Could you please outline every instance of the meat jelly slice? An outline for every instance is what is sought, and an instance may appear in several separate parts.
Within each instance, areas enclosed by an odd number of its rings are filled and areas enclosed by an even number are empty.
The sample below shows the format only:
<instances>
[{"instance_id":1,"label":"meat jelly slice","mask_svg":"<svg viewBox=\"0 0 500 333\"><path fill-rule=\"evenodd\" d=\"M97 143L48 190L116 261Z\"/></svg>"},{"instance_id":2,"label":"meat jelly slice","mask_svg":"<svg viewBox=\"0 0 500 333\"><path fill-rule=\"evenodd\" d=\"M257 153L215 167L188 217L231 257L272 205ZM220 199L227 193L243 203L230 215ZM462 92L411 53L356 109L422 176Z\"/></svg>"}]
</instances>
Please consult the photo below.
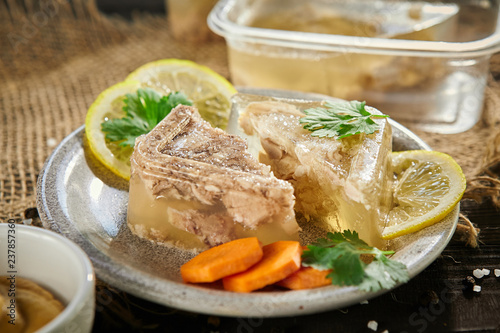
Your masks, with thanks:
<instances>
[{"instance_id":1,"label":"meat jelly slice","mask_svg":"<svg viewBox=\"0 0 500 333\"><path fill-rule=\"evenodd\" d=\"M260 145L259 160L263 163L268 164L276 177L287 181L293 185L296 199L295 210L303 215L307 221L318 221L332 231L340 231L348 229L357 231L362 239L375 246L384 246L380 235L391 200L391 172L390 153L392 149L392 140L391 127L385 118L374 119L380 127L374 134L358 134L344 139L312 137L310 131L304 129L298 120L305 115L302 111L307 108L321 106L323 102L311 102L240 94L234 97L234 104L239 110L239 125L246 134L257 138ZM370 113L381 114L378 110L367 107Z\"/></svg>"},{"instance_id":2,"label":"meat jelly slice","mask_svg":"<svg viewBox=\"0 0 500 333\"><path fill-rule=\"evenodd\" d=\"M259 163L247 150L246 140L215 128L201 118L195 107L181 106L177 107L149 133L137 138L131 161L131 172L128 213L127 219L130 230L138 236L158 242L172 244L186 249L201 250L238 238L256 236L264 245L279 240L298 240L299 227L295 219L293 188L290 184L273 176L268 166Z\"/></svg>"}]
</instances>

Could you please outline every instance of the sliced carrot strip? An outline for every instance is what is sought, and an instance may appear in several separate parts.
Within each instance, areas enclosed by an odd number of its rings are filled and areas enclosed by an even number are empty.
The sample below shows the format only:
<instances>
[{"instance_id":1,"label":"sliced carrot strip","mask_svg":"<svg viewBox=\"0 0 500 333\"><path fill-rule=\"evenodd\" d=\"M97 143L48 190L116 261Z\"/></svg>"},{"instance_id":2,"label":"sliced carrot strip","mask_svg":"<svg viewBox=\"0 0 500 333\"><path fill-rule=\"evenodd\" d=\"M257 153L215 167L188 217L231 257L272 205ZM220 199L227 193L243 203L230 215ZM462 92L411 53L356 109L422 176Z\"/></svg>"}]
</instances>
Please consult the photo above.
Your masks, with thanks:
<instances>
[{"instance_id":1,"label":"sliced carrot strip","mask_svg":"<svg viewBox=\"0 0 500 333\"><path fill-rule=\"evenodd\" d=\"M235 240L225 243L202 252L180 267L181 277L185 282L196 283L209 282L213 282L227 276L242 272L261 260L263 253L262 245L256 237L250 237Z\"/></svg>"},{"instance_id":2,"label":"sliced carrot strip","mask_svg":"<svg viewBox=\"0 0 500 333\"><path fill-rule=\"evenodd\" d=\"M331 285L332 281L327 276L332 270L319 270L312 267L301 267L300 269L284 279L275 284L289 289L296 290L316 288L322 286Z\"/></svg>"},{"instance_id":3,"label":"sliced carrot strip","mask_svg":"<svg viewBox=\"0 0 500 333\"><path fill-rule=\"evenodd\" d=\"M302 248L298 241L278 241L264 246L263 251L264 255L260 261L246 271L230 276L223 278L223 285L226 290L238 292L250 292L254 290L260 289L283 279L299 269L301 264L301 260Z\"/></svg>"},{"instance_id":4,"label":"sliced carrot strip","mask_svg":"<svg viewBox=\"0 0 500 333\"><path fill-rule=\"evenodd\" d=\"M275 284L283 287L294 290L309 289L323 286L331 284L331 279L326 276L333 270L319 270L312 267L308 267L302 266L299 270L282 280ZM302 246L303 251L308 250L308 246Z\"/></svg>"}]
</instances>

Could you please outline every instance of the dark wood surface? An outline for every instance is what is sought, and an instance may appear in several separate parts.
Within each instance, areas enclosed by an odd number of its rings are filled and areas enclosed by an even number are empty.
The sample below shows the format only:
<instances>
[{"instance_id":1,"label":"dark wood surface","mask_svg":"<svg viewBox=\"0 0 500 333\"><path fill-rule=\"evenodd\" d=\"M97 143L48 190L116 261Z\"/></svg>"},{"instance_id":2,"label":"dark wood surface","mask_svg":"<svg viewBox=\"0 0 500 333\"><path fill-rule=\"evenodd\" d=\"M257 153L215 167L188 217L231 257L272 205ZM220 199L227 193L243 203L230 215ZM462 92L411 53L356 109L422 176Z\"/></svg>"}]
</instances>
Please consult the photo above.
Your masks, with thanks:
<instances>
[{"instance_id":1,"label":"dark wood surface","mask_svg":"<svg viewBox=\"0 0 500 333\"><path fill-rule=\"evenodd\" d=\"M462 202L463 212L467 214L473 223L481 229L479 248L470 248L456 238L452 240L439 258L421 273L406 284L377 298L371 300L366 304L359 304L347 308L310 315L281 318L234 318L204 315L172 309L145 301L111 288L97 287L97 308L94 328L95 332L123 331L138 332L298 332L374 332L367 327L368 322L372 320L378 323L377 332L450 332L500 332L500 279L493 274L495 268L500 269L500 213L489 203L477 204L469 202ZM481 293L474 292L464 285L464 280L477 268L487 268L491 270L490 276L475 280L482 288Z\"/></svg>"}]
</instances>

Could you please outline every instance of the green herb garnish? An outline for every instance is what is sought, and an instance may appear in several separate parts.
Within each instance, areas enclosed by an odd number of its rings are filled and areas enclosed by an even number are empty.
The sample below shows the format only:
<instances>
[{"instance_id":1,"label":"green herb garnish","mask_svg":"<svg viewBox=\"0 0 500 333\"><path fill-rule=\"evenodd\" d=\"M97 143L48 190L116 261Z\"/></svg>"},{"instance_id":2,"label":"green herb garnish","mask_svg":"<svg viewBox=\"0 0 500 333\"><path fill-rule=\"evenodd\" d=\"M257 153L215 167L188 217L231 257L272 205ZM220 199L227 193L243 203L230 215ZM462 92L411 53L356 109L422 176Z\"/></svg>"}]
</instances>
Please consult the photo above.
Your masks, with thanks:
<instances>
[{"instance_id":1,"label":"green herb garnish","mask_svg":"<svg viewBox=\"0 0 500 333\"><path fill-rule=\"evenodd\" d=\"M369 246L367 243L360 239L358 233L354 231L346 230L343 232L328 233L326 238L321 238L315 243L307 247L302 256L304 266L310 266L321 270L332 269L328 277L332 279L332 284L342 286L346 286L357 285L361 290L370 291L375 291L392 288L399 282L407 282L409 278L406 266L399 262L387 258L386 255L394 254L394 251L382 251L374 247ZM371 263L366 263L368 257Z\"/></svg>"},{"instance_id":2,"label":"green herb garnish","mask_svg":"<svg viewBox=\"0 0 500 333\"><path fill-rule=\"evenodd\" d=\"M378 128L378 124L371 118L380 118L389 117L386 115L379 115L368 112L365 107L366 102L352 101L342 101L336 102L330 101L326 101L324 107L309 108L303 111L307 115L300 119L300 123L305 124L304 128L312 132L311 136L322 137L333 137L338 136L337 140L360 133L373 134Z\"/></svg>"},{"instance_id":3,"label":"green herb garnish","mask_svg":"<svg viewBox=\"0 0 500 333\"><path fill-rule=\"evenodd\" d=\"M106 135L106 139L115 142L119 142L119 145L123 147L129 146L134 147L136 138L141 135L149 133L160 121L166 117L173 108L180 104L187 105L192 105L192 102L183 94L179 92L170 93L167 97L162 95L150 88L139 88L136 93L126 94L124 101L126 105L122 108L126 115L122 118L112 119L105 121L101 124L101 129Z\"/></svg>"}]
</instances>

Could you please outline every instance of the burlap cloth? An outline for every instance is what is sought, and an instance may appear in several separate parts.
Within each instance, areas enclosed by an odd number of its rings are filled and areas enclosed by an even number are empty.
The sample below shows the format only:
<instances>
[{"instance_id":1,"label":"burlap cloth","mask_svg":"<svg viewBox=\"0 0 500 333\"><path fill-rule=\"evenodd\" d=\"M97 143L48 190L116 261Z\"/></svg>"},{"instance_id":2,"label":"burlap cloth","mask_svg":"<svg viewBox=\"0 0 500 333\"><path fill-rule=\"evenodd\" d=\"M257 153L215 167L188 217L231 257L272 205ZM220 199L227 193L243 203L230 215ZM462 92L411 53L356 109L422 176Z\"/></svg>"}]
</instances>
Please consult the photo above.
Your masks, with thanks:
<instances>
[{"instance_id":1,"label":"burlap cloth","mask_svg":"<svg viewBox=\"0 0 500 333\"><path fill-rule=\"evenodd\" d=\"M102 15L92 1L76 0L69 2L63 0L25 1L6 0L0 3L0 34L1 38L0 95L0 221L9 218L24 219L27 209L36 206L36 180L45 160L62 139L83 124L87 109L101 91L125 78L129 72L147 62L164 58L176 58L189 59L210 67L229 79L225 42L221 39L201 44L177 41L172 36L166 16L138 13L130 20ZM482 119L474 128L464 133L452 135L425 133L411 128L429 144L433 149L448 153L458 161L469 179L483 172L482 167L496 157L496 125L500 116L499 103L500 88L495 81L496 75L500 75L500 56L493 56L491 62L491 75L487 89Z\"/></svg>"}]
</instances>

